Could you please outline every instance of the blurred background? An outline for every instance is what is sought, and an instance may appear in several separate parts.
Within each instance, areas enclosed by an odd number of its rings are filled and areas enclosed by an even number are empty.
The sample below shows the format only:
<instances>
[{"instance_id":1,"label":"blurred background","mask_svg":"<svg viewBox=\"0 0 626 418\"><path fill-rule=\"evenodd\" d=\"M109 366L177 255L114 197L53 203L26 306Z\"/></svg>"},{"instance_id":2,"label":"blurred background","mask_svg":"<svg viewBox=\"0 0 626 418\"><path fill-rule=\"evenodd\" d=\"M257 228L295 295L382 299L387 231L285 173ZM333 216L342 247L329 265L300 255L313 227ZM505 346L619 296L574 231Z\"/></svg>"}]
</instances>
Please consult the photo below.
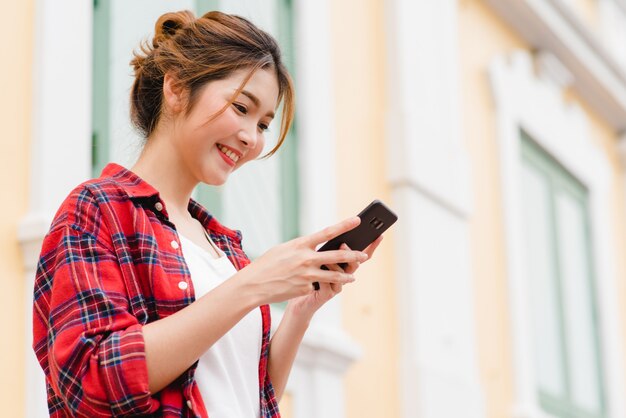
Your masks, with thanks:
<instances>
[{"instance_id":1,"label":"blurred background","mask_svg":"<svg viewBox=\"0 0 626 418\"><path fill-rule=\"evenodd\" d=\"M626 0L2 0L0 79L2 83L0 177L2 196L0 227L0 398L3 417L47 417L44 378L31 349L31 292L39 247L59 203L76 184L97 175L109 160L131 167L143 143L129 125L128 108L132 51L151 36L155 20L164 12L188 9L199 15L213 9L246 16L279 39L297 87L297 117L288 141L276 156L244 166L222 187L199 187L195 196L227 226L244 231L244 248L253 259L280 242L311 232L355 214L377 197L389 205L400 216L374 257L359 270L358 281L317 315L302 345L281 406L284 418L459 418L622 418L626 417L626 183ZM274 327L280 320L282 306L273 306Z\"/></svg>"}]
</instances>

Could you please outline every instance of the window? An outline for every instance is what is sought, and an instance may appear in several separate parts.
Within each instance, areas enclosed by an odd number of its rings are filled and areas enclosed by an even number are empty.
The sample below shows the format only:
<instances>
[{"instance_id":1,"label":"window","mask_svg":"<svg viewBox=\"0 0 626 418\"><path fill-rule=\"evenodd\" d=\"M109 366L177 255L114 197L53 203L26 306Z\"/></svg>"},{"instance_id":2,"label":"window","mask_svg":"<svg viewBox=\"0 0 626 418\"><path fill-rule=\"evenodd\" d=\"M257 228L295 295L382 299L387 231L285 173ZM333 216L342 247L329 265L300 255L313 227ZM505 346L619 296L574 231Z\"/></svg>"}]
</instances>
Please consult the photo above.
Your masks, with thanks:
<instances>
[{"instance_id":1,"label":"window","mask_svg":"<svg viewBox=\"0 0 626 418\"><path fill-rule=\"evenodd\" d=\"M594 281L588 208L589 199L587 189L549 156L526 134L522 132L522 172L523 216L525 239L525 251L524 258L530 287L536 386L541 408L557 417L582 417L597 418L606 416L605 408L599 332Z\"/></svg>"},{"instance_id":2,"label":"window","mask_svg":"<svg viewBox=\"0 0 626 418\"><path fill-rule=\"evenodd\" d=\"M233 174L225 186L217 187L201 185L198 189L198 200L227 225L244 231L244 247L250 258L255 258L271 247L281 242L295 238L299 235L299 188L297 134L297 125L295 122L278 153L267 160L251 162ZM279 41L285 62L295 80L294 65L293 30L292 25L293 13L291 0L274 0L273 4L259 0L245 1L199 1L197 11L198 16L216 8L225 12L238 14L251 19L261 27L274 35ZM267 135L268 139L263 154L271 149L276 142L280 126L280 109Z\"/></svg>"},{"instance_id":3,"label":"window","mask_svg":"<svg viewBox=\"0 0 626 418\"><path fill-rule=\"evenodd\" d=\"M92 175L97 178L109 159L109 148L108 144L109 132L108 126L109 120L109 71L108 67L109 59L109 37L110 1L94 0L93 27L93 74L92 121Z\"/></svg>"},{"instance_id":4,"label":"window","mask_svg":"<svg viewBox=\"0 0 626 418\"><path fill-rule=\"evenodd\" d=\"M154 23L161 14L171 10L194 9L199 16L210 10L218 9L247 17L279 39L286 63L293 75L292 0L274 0L270 2L258 0L137 0L130 2L111 0L93 0L94 14L93 37L94 46L93 69L93 94L92 167L94 177L99 176L103 167L111 161L130 167L139 153L142 142L130 125L128 96L133 79L129 64L133 50L152 33ZM233 174L226 185L219 187L200 185L193 195L215 216L228 227L244 230L244 247L252 259L272 246L299 235L299 189L297 136L295 124L280 151L268 160L251 162ZM271 127L264 153L270 150L275 142L281 122L276 118Z\"/></svg>"}]
</instances>

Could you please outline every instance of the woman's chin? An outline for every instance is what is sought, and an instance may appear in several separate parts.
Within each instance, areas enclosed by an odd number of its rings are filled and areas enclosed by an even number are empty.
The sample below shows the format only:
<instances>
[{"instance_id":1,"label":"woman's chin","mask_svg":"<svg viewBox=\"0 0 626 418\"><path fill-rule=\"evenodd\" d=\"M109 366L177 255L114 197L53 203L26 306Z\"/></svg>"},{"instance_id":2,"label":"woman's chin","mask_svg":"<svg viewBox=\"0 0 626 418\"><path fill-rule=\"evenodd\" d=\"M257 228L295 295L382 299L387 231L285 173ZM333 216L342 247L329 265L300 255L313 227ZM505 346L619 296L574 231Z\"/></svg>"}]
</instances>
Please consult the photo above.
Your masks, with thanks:
<instances>
[{"instance_id":1,"label":"woman's chin","mask_svg":"<svg viewBox=\"0 0 626 418\"><path fill-rule=\"evenodd\" d=\"M208 176L202 179L201 182L209 186L221 186L225 184L228 178L228 175L227 175L223 177L219 176L214 176L208 177Z\"/></svg>"}]
</instances>

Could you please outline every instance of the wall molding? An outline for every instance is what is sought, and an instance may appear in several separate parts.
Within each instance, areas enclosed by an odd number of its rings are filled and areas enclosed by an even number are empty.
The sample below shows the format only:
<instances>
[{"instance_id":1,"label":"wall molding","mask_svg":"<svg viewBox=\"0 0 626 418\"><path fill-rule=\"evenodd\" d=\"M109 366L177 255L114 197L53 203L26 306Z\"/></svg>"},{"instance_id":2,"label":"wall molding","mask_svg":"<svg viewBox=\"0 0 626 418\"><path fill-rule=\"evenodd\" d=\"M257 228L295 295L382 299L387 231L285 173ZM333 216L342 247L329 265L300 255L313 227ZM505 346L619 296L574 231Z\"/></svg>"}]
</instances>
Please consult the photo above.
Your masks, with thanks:
<instances>
[{"instance_id":1,"label":"wall molding","mask_svg":"<svg viewBox=\"0 0 626 418\"><path fill-rule=\"evenodd\" d=\"M569 5L561 0L485 0L488 4L534 48L551 52L567 67L574 77L573 87L611 126L615 130L619 132L626 130L626 69L617 62L603 44L584 24L576 15Z\"/></svg>"},{"instance_id":2,"label":"wall molding","mask_svg":"<svg viewBox=\"0 0 626 418\"><path fill-rule=\"evenodd\" d=\"M611 220L607 212L611 195L611 173L609 161L590 136L585 113L577 106L563 101L562 91L550 83L536 77L532 55L522 50L507 56L496 57L490 66L489 73L497 115L497 135L500 153L500 167L506 237L507 275L509 290L513 346L515 396L513 410L514 416L520 418L542 418L550 415L541 411L536 397L529 298L523 251L524 237L521 196L521 149L520 128L525 131L589 190L589 213L592 226L593 254L596 279L603 363L610 366L603 369L610 418L624 417L623 393L626 389L624 381L623 340L617 296L618 292Z\"/></svg>"},{"instance_id":3,"label":"wall molding","mask_svg":"<svg viewBox=\"0 0 626 418\"><path fill-rule=\"evenodd\" d=\"M52 217L68 192L79 183L90 176L92 63L92 3L79 0L35 0L35 28L33 60L33 123L30 168L31 172L29 205L27 214L18 225L18 240L22 251L25 270L25 292L24 299L25 321L25 417L30 418L48 416L44 375L32 349L32 299L36 264L43 239L49 228Z\"/></svg>"},{"instance_id":4,"label":"wall molding","mask_svg":"<svg viewBox=\"0 0 626 418\"><path fill-rule=\"evenodd\" d=\"M484 396L480 380L476 338L475 316L468 219L472 210L470 158L461 134L458 28L458 0L417 1L409 0L393 0L385 3L387 43L387 93L386 138L388 181L392 191L392 202L402 224L394 233L396 266L395 270L399 346L401 416L406 418L418 416L425 418L453 417L480 418L485 416Z\"/></svg>"}]
</instances>

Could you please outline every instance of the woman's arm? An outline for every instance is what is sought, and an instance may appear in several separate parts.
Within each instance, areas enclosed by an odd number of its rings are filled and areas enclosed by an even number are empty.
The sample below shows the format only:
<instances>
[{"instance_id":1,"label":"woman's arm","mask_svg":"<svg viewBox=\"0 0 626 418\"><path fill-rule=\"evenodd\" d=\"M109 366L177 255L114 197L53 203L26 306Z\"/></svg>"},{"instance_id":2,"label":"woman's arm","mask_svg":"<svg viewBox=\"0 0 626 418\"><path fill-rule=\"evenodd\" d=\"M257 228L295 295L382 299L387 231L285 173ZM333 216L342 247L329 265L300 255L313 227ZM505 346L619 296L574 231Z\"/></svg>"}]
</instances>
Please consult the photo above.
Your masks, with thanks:
<instances>
[{"instance_id":1,"label":"woman's arm","mask_svg":"<svg viewBox=\"0 0 626 418\"><path fill-rule=\"evenodd\" d=\"M156 393L179 376L207 350L250 311L259 305L293 299L300 300L295 306L294 315L288 314L281 325L285 337L279 337L276 349L280 358L289 359L287 368L281 364L275 373L284 388L296 351L313 313L326 301L339 291L342 285L354 281L353 276L337 268L338 272L321 270L319 265L333 265L339 262L354 264L367 258L362 252L349 250L318 252L314 251L315 246L355 227L361 221L357 216L327 228L320 232L279 245L271 249L225 282L182 310L166 318L148 324L143 327L150 393ZM318 281L325 291L313 292L312 283ZM295 346L289 339L297 340Z\"/></svg>"},{"instance_id":2,"label":"woman's arm","mask_svg":"<svg viewBox=\"0 0 626 418\"><path fill-rule=\"evenodd\" d=\"M190 305L172 315L144 326L143 331L150 392L155 394L173 381L192 365L203 353L223 336L247 314L253 309L260 305L259 296L250 291L249 286L243 286L241 280L237 280L233 277L211 291Z\"/></svg>"},{"instance_id":3,"label":"woman's arm","mask_svg":"<svg viewBox=\"0 0 626 418\"><path fill-rule=\"evenodd\" d=\"M270 351L268 363L269 375L271 379L276 397L279 402L282 397L287 381L300 344L311 320L311 315L296 311L293 304L288 304L280 324L271 340Z\"/></svg>"}]
</instances>

